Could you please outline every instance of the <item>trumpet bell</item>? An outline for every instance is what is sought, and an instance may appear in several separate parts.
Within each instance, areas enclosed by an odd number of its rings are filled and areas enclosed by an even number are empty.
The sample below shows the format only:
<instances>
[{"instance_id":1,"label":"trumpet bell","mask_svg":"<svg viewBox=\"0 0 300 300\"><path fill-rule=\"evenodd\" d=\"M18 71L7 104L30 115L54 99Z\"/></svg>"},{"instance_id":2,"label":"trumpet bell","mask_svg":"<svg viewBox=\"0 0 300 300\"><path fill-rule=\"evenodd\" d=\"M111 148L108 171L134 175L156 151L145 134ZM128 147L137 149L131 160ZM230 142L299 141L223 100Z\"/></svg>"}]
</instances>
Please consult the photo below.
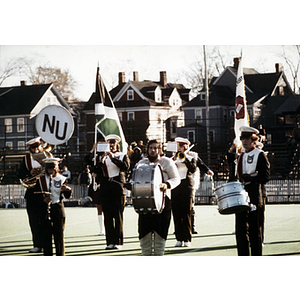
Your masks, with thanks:
<instances>
[{"instance_id":1,"label":"trumpet bell","mask_svg":"<svg viewBox=\"0 0 300 300\"><path fill-rule=\"evenodd\" d=\"M179 162L184 162L186 158L186 156L184 152L177 152L175 156L176 160Z\"/></svg>"}]
</instances>

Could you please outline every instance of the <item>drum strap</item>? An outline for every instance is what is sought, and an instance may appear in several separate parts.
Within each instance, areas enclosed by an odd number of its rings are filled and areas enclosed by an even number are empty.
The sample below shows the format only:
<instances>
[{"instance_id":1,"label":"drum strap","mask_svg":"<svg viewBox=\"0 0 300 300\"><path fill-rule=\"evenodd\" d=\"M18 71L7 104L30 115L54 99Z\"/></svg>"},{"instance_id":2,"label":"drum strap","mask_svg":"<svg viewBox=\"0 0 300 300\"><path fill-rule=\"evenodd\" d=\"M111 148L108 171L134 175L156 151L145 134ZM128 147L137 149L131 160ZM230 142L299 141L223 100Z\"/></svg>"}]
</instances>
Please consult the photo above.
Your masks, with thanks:
<instances>
[{"instance_id":1,"label":"drum strap","mask_svg":"<svg viewBox=\"0 0 300 300\"><path fill-rule=\"evenodd\" d=\"M105 177L109 177L108 174L107 165L106 167L106 163L104 160L102 167L103 172L104 176Z\"/></svg>"},{"instance_id":2,"label":"drum strap","mask_svg":"<svg viewBox=\"0 0 300 300\"><path fill-rule=\"evenodd\" d=\"M239 176L241 176L243 173L242 167L243 165L243 159L244 153L242 153L239 158L238 163L237 169L238 175Z\"/></svg>"}]
</instances>

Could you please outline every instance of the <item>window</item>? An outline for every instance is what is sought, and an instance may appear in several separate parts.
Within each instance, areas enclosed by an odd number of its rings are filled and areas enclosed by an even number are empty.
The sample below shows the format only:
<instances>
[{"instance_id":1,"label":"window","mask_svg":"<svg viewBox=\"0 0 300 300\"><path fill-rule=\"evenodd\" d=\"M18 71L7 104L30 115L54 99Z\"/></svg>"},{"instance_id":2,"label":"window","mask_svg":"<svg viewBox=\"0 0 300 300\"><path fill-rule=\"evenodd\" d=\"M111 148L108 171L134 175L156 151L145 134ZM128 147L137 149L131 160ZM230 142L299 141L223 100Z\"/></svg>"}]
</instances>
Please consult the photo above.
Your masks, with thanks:
<instances>
[{"instance_id":1,"label":"window","mask_svg":"<svg viewBox=\"0 0 300 300\"><path fill-rule=\"evenodd\" d=\"M191 143L192 145L195 141L195 131L193 130L187 132L188 138L187 136L188 139Z\"/></svg>"},{"instance_id":2,"label":"window","mask_svg":"<svg viewBox=\"0 0 300 300\"><path fill-rule=\"evenodd\" d=\"M12 119L5 119L6 132L12 132Z\"/></svg>"},{"instance_id":3,"label":"window","mask_svg":"<svg viewBox=\"0 0 300 300\"><path fill-rule=\"evenodd\" d=\"M179 106L179 100L177 97L176 99L173 99L172 103L173 101L172 106Z\"/></svg>"},{"instance_id":4,"label":"window","mask_svg":"<svg viewBox=\"0 0 300 300\"><path fill-rule=\"evenodd\" d=\"M177 121L171 121L171 130L172 134L176 134L177 130Z\"/></svg>"},{"instance_id":5,"label":"window","mask_svg":"<svg viewBox=\"0 0 300 300\"><path fill-rule=\"evenodd\" d=\"M202 110L201 109L197 109L196 111L195 109L195 118L196 120L200 120L201 122L202 118Z\"/></svg>"},{"instance_id":6,"label":"window","mask_svg":"<svg viewBox=\"0 0 300 300\"><path fill-rule=\"evenodd\" d=\"M47 96L46 99L46 105L50 105L55 103L56 101L56 97L54 96Z\"/></svg>"},{"instance_id":7,"label":"window","mask_svg":"<svg viewBox=\"0 0 300 300\"><path fill-rule=\"evenodd\" d=\"M25 142L23 141L18 141L18 150L25 150Z\"/></svg>"},{"instance_id":8,"label":"window","mask_svg":"<svg viewBox=\"0 0 300 300\"><path fill-rule=\"evenodd\" d=\"M132 90L128 90L127 93L127 99L128 101L133 100L134 100L134 91Z\"/></svg>"},{"instance_id":9,"label":"window","mask_svg":"<svg viewBox=\"0 0 300 300\"><path fill-rule=\"evenodd\" d=\"M133 121L134 119L134 112L128 112L127 119L128 117L128 121Z\"/></svg>"},{"instance_id":10,"label":"window","mask_svg":"<svg viewBox=\"0 0 300 300\"><path fill-rule=\"evenodd\" d=\"M6 142L6 147L12 149L13 147L13 143L11 142Z\"/></svg>"},{"instance_id":11,"label":"window","mask_svg":"<svg viewBox=\"0 0 300 300\"><path fill-rule=\"evenodd\" d=\"M205 93L201 93L200 96L200 100L206 100L206 94Z\"/></svg>"},{"instance_id":12,"label":"window","mask_svg":"<svg viewBox=\"0 0 300 300\"><path fill-rule=\"evenodd\" d=\"M17 118L17 132L22 132L26 131L24 129L24 118Z\"/></svg>"}]
</instances>

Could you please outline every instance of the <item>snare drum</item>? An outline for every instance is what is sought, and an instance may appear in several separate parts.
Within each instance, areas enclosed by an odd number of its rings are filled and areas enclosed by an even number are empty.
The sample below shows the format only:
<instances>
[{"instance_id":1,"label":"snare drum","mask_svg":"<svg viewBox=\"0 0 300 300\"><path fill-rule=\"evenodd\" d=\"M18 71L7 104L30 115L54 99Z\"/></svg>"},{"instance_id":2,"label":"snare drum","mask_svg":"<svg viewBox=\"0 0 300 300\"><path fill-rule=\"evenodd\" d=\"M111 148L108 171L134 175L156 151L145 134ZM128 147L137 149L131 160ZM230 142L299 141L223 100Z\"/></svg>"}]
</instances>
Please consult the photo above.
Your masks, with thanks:
<instances>
[{"instance_id":1,"label":"snare drum","mask_svg":"<svg viewBox=\"0 0 300 300\"><path fill-rule=\"evenodd\" d=\"M216 196L218 203L218 209L220 214L232 214L241 212L249 209L249 204L250 202L248 194L244 188L243 184L238 181L232 181L234 182L229 182L222 185L216 188L215 188L214 192Z\"/></svg>"},{"instance_id":2,"label":"snare drum","mask_svg":"<svg viewBox=\"0 0 300 300\"><path fill-rule=\"evenodd\" d=\"M160 191L160 185L163 181L163 175L160 164L142 164L137 165L133 170L132 185L132 195L133 205L136 212L141 214L152 213L161 213L164 208L164 195L162 191Z\"/></svg>"}]
</instances>

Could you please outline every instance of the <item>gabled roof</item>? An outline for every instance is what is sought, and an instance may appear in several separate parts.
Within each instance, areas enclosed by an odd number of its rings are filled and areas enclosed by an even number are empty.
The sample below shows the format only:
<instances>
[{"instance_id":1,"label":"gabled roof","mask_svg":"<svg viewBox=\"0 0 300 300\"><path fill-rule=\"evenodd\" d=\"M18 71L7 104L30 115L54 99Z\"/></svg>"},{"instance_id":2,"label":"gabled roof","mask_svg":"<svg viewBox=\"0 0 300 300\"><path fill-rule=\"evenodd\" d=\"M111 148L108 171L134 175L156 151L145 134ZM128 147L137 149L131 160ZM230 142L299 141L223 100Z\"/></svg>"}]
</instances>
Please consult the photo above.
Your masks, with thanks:
<instances>
[{"instance_id":1,"label":"gabled roof","mask_svg":"<svg viewBox=\"0 0 300 300\"><path fill-rule=\"evenodd\" d=\"M263 97L273 96L276 90L276 87L280 85L284 88L284 94L288 95L293 93L288 81L283 71L272 73L259 74L256 70L248 68L243 68L245 84L246 97L247 105L252 105ZM212 106L216 105L225 106L235 106L235 82L237 71L234 67L227 67L219 77L213 77L209 85L209 105ZM183 107L188 107L195 106L195 101L199 101L199 97L196 97ZM199 106L205 106L205 101L201 102L197 102Z\"/></svg>"},{"instance_id":2,"label":"gabled roof","mask_svg":"<svg viewBox=\"0 0 300 300\"><path fill-rule=\"evenodd\" d=\"M4 87L0 87L0 115L4 116L5 115L29 115L38 102L45 93L51 86L53 84L42 84L38 85Z\"/></svg>"},{"instance_id":3,"label":"gabled roof","mask_svg":"<svg viewBox=\"0 0 300 300\"><path fill-rule=\"evenodd\" d=\"M166 107L169 106L168 100L175 88L179 94L182 99L182 103L185 104L189 99L189 95L190 89L188 89L182 84L167 83L164 85L159 81L152 81L148 80L140 81L135 80L131 81L130 80L127 82L122 82L112 89L109 92L116 108L127 107L133 107L156 106L162 106ZM141 100L127 101L118 101L122 96L126 92L127 88L132 88L140 96ZM83 110L94 110L95 100L95 93L93 93L88 101L84 106ZM156 102L154 97L156 89L160 89L162 92L162 102Z\"/></svg>"},{"instance_id":4,"label":"gabled roof","mask_svg":"<svg viewBox=\"0 0 300 300\"><path fill-rule=\"evenodd\" d=\"M91 96L84 106L83 109L83 111L94 110L95 108L96 94L94 91Z\"/></svg>"},{"instance_id":5,"label":"gabled roof","mask_svg":"<svg viewBox=\"0 0 300 300\"><path fill-rule=\"evenodd\" d=\"M294 113L299 110L300 104L300 95L290 95L286 100L275 112L274 114L277 115L281 115L285 113Z\"/></svg>"},{"instance_id":6,"label":"gabled roof","mask_svg":"<svg viewBox=\"0 0 300 300\"><path fill-rule=\"evenodd\" d=\"M227 106L234 106L235 100L235 95L229 87L225 86L215 86L210 90L209 101L209 105L212 106L224 105ZM206 104L205 100L200 100L200 95L198 95L190 101L183 105L184 108L193 107L197 106L204 107Z\"/></svg>"},{"instance_id":7,"label":"gabled roof","mask_svg":"<svg viewBox=\"0 0 300 300\"><path fill-rule=\"evenodd\" d=\"M274 121L274 117L275 113L279 108L290 96L287 95L283 96L277 95L279 96L271 96L264 99L261 103L263 106L261 110L261 114L253 125L254 127L261 123L265 124L266 127L273 125Z\"/></svg>"},{"instance_id":8,"label":"gabled roof","mask_svg":"<svg viewBox=\"0 0 300 300\"><path fill-rule=\"evenodd\" d=\"M269 94L274 91L274 89L278 82L282 74L282 72L278 73L272 73L258 74L244 75L245 83L253 92L255 94L259 96L257 97L260 97L264 95Z\"/></svg>"}]
</instances>

